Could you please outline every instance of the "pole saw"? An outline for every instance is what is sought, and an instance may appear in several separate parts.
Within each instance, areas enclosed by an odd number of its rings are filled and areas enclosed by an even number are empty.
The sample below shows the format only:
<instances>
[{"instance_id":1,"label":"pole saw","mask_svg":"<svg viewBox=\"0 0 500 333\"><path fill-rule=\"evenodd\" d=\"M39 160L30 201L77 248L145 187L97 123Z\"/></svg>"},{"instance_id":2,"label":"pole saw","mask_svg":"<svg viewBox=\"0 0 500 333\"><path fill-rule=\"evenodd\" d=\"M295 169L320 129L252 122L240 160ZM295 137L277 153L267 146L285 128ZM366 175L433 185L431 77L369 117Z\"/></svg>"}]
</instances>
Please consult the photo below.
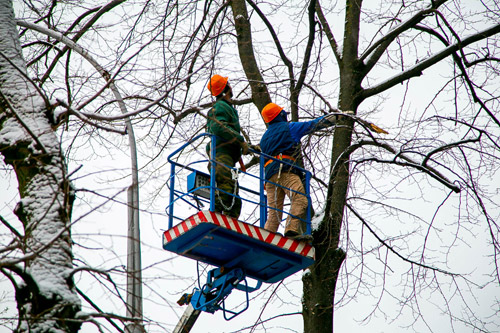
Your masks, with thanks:
<instances>
[{"instance_id":1,"label":"pole saw","mask_svg":"<svg viewBox=\"0 0 500 333\"><path fill-rule=\"evenodd\" d=\"M354 112L349 110L350 111L340 112L341 111L331 113L326 116L325 119L331 121L337 122L341 116L348 117L349 117L358 122L370 130L370 131L381 134L389 134L388 132L372 123L366 120L362 119L354 114Z\"/></svg>"}]
</instances>

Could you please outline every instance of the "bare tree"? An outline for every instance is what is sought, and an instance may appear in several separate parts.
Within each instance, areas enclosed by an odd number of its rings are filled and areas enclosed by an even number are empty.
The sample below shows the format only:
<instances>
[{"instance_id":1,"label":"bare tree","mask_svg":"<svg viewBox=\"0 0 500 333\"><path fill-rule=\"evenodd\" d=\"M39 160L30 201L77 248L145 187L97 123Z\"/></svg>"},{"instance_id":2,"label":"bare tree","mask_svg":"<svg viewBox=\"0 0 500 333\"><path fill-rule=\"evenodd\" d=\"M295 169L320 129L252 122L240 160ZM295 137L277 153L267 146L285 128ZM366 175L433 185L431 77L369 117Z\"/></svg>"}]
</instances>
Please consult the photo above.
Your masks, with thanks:
<instances>
[{"instance_id":1,"label":"bare tree","mask_svg":"<svg viewBox=\"0 0 500 333\"><path fill-rule=\"evenodd\" d=\"M20 34L29 73L23 68L25 80L51 108L40 114L48 123L53 134L59 130L61 151L62 164L66 158L74 169L70 174L74 177L77 187L71 191L72 198L76 195L78 201L77 216L72 223L76 228L91 215L116 203L126 210L128 204L120 197L128 186L121 181L130 171L120 165L110 171L108 176L103 172L98 173L106 184L117 184L107 188L92 187L80 170L85 168L85 161L114 155L124 149L119 135L130 134L133 126L126 121L133 118L133 125L140 135L138 142L140 158L145 161L140 170L143 179L156 180L161 172L165 180L164 159L168 145L175 146L203 130L205 119L200 115L202 109L211 106L211 101L200 102L201 97L193 98L205 81L197 82L195 90L191 81L201 77L205 80L209 75L208 63L213 63L213 54L200 54L199 47L208 43L218 16L224 14L217 7L213 17L209 16L210 3L203 5L196 1L183 3L173 2L165 6L141 1L127 4L122 1L114 1L95 7L88 7L82 3L60 4L29 1L18 7ZM125 303L123 278L126 272L117 264L108 258L96 263L81 254L90 252L78 235L70 240L77 245L75 267L64 273L68 281L96 278L102 290L109 293L117 304ZM142 320L139 313L128 311L127 315L108 310L109 305L101 304L90 287L80 284L80 288L73 289L83 300L86 311L67 315L66 321L74 324L76 330L83 322L89 322L101 329L104 317L114 329L121 330L118 320L127 323ZM1 219L10 231L12 242L3 252L13 255L4 263L17 262L20 270L28 266L25 259L12 251L24 245L15 241L19 234L9 221ZM159 215L157 208L166 203L159 199L163 187L154 185L143 201L143 214ZM16 154L18 147L13 142L5 142L4 153ZM29 313L21 317L47 324L46 318L39 318ZM124 28L125 34L113 33L112 21ZM151 264L148 259L149 270L163 270L160 266L163 260ZM123 254L111 249L108 254L117 262ZM190 21L193 13L201 13L201 22ZM16 288L17 282L8 271L3 272ZM151 286L146 293L161 297ZM161 317L163 321L175 326L175 317L169 321ZM196 127L180 121L192 121L195 117ZM14 17L10 16L10 28L14 28ZM32 284L36 287L40 282L34 279ZM136 177L132 186L138 186ZM103 246L98 246L94 252L98 252ZM129 267L128 275L142 272L131 272ZM99 42L111 47L101 47ZM40 134L35 132L33 141ZM24 303L17 303L21 310ZM69 216L67 230L69 236ZM121 15L122 10L128 13Z\"/></svg>"},{"instance_id":2,"label":"bare tree","mask_svg":"<svg viewBox=\"0 0 500 333\"><path fill-rule=\"evenodd\" d=\"M412 78L423 76L425 71L438 66L448 78L441 87L434 85L435 95L425 109L415 111L418 116L409 119L410 113L402 106L398 116L400 130L395 127L396 135L388 141L373 135L360 123L355 129L356 117L341 123L334 129L326 192L326 203L320 223L314 233L317 260L304 277L303 311L305 332L331 332L333 325L333 313L336 304L348 303L348 297L373 288L381 289L381 294L392 292L385 285L387 270L372 272L382 286L363 281L368 274L354 276L347 270L341 280L344 284L359 280L358 287L343 286L344 296L337 303L333 295L342 295L336 287L346 255L342 247L360 260L358 274L375 269L364 262L373 252L383 252L374 256L388 267L395 259L410 268L403 275L414 294L406 295L403 308L410 307L415 314L415 325L422 323L432 330L419 306L419 296L436 288L442 292L439 308L451 318L451 322L461 322L470 327L485 327L487 320L479 318L469 309L466 318L457 318L450 305L454 292L459 292L462 287L471 288L472 284L467 275L453 271L445 258L452 251L457 240L466 241L459 229L444 246L445 250L435 251L428 240L430 234L448 234L433 225L441 207L449 201L472 199L480 208L474 212L457 210L456 225L471 223L476 213L490 235L492 262L496 266L498 251L498 226L490 213L499 207L483 204L491 200L478 189L485 185L474 175L485 157L492 169L498 163L498 120L493 110L498 104L498 88L493 79L498 72L498 34L500 27L494 17L499 4L491 2L474 7L474 19L481 17L494 18L489 23L470 31L462 26L473 26L473 20L459 2L437 1L412 3L386 2L382 4L363 5L362 1L346 1L345 6L344 26L342 39L333 31L324 12L334 12L341 4L321 4L311 0L301 14L304 18L301 48L304 52L295 66L289 59L272 24L273 18L265 13L279 11L284 7L266 5L244 0L232 2L235 24L243 68L254 66L255 57L251 57L250 20L245 8L248 3L253 9L252 21L265 26L275 47L273 51L268 47L265 52L278 54L290 91L288 97L293 118L298 119L298 97L304 84L326 110L335 110L329 99L328 85L322 87L328 62L336 65L339 78L337 105L340 110L359 110L371 98L404 84L410 91ZM414 213L390 197L391 191L403 191L413 179L421 179L432 184L418 186L421 200L449 191L436 205L434 217ZM401 221L417 219L426 225L423 237L413 229L397 234L373 223L391 218ZM359 223L362 233L367 232L375 239L375 246L364 238L360 242L350 237ZM386 179L392 186L377 187L371 178L378 175L393 175L394 180ZM491 283L498 286L500 276L495 268ZM313 40L316 46L316 61L311 61ZM449 284L453 290L450 295L441 291ZM280 82L279 78L264 76L263 80ZM256 80L253 72L246 71L249 80ZM468 298L464 296L462 306L468 308ZM440 105L443 94L449 106ZM318 155L315 145L307 152ZM401 246L402 241L417 247ZM301 68L300 74L294 74L295 67ZM441 110L433 115L428 109ZM381 308L377 304L371 315ZM421 286L424 280L430 290ZM405 170L402 175L394 169ZM326 47L320 44L325 37ZM318 171L327 166L315 167ZM436 132L424 129L436 128ZM380 216L372 216L375 210Z\"/></svg>"},{"instance_id":3,"label":"bare tree","mask_svg":"<svg viewBox=\"0 0 500 333\"><path fill-rule=\"evenodd\" d=\"M293 120L307 120L333 110L352 110L390 132L385 137L371 132L355 116L302 142L307 167L314 173L313 192L315 209L314 228L316 263L303 275L303 319L305 332L330 332L335 322L342 322L342 310L369 303L356 318L362 324L382 316L387 324L421 331L458 330L496 331L494 299L479 312L477 303L482 303L481 289L498 293L498 189L491 185L498 167L498 42L498 4L494 1L384 1L377 4L359 1L333 2L307 1L266 2L250 0L208 1L114 1L96 6L89 2L25 1L16 6L24 64L18 39L17 34L9 0L1 2L7 16L1 22L1 74L0 150L9 171L18 174L21 201L16 212L25 230L21 233L12 219L1 218L7 246L0 248L2 273L19 293L20 331L43 323L75 330L87 321L99 329L123 330L121 325L138 319L124 316L126 276L120 243L125 225L116 223L110 235L75 233L93 222L99 212L127 210L125 196L130 168L118 161L107 170L85 171L91 162L126 158L125 120L130 118L137 137L141 220L151 220L141 232L155 232L158 239L165 201L166 157L172 149L204 130L205 110L213 102L204 91L208 78L215 73L230 76L246 137L257 144L265 128L258 112L271 100L291 111ZM173 280L188 290L194 282L170 266L170 257L155 255L160 244L143 242L146 264L143 273L146 298L162 316L146 307L142 323L168 332L181 312L174 303L178 293L169 289ZM253 326L246 317L236 324L234 331L278 330L273 322L299 332L287 320L297 312L268 315L284 297L293 297L288 281L267 288L257 297L264 304ZM63 295L59 297L40 280L51 271ZM31 177L47 176L45 191L32 192ZM42 311L31 306L40 296L54 300ZM436 324L427 309L444 314L448 321ZM45 214L33 206L43 194ZM468 265L456 265L457 257L473 258ZM94 64L76 51L75 46L88 53ZM57 259L56 249L64 249L65 260ZM119 99L111 90L113 83L121 92ZM477 248L475 239L488 245ZM52 234L44 232L49 222Z\"/></svg>"}]
</instances>

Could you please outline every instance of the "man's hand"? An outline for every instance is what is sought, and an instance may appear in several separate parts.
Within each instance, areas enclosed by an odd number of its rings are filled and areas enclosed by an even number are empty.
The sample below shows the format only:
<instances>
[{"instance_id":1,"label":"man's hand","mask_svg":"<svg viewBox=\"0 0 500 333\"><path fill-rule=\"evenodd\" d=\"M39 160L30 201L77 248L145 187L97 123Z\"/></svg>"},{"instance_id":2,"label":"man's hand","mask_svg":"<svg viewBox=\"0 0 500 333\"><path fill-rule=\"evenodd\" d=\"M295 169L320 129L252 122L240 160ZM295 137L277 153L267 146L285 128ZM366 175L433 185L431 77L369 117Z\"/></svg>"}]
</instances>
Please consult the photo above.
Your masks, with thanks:
<instances>
[{"instance_id":1,"label":"man's hand","mask_svg":"<svg viewBox=\"0 0 500 333\"><path fill-rule=\"evenodd\" d=\"M325 117L324 119L328 122L334 124L343 119L350 118L349 116L354 116L354 111L350 110L345 111L337 110L335 110L339 112L336 114L330 114L326 116ZM346 115L350 115L348 116L346 116L342 115L342 113Z\"/></svg>"},{"instance_id":2,"label":"man's hand","mask_svg":"<svg viewBox=\"0 0 500 333\"><path fill-rule=\"evenodd\" d=\"M261 149L259 145L250 145L250 148L255 151L257 152L261 152Z\"/></svg>"},{"instance_id":3,"label":"man's hand","mask_svg":"<svg viewBox=\"0 0 500 333\"><path fill-rule=\"evenodd\" d=\"M326 116L325 116L324 120L325 120L330 123L334 124L339 121L339 116L337 115L331 114Z\"/></svg>"},{"instance_id":4,"label":"man's hand","mask_svg":"<svg viewBox=\"0 0 500 333\"><path fill-rule=\"evenodd\" d=\"M249 152L249 148L250 148L247 142L243 141L241 144L242 153L243 155L247 155L251 152Z\"/></svg>"}]
</instances>

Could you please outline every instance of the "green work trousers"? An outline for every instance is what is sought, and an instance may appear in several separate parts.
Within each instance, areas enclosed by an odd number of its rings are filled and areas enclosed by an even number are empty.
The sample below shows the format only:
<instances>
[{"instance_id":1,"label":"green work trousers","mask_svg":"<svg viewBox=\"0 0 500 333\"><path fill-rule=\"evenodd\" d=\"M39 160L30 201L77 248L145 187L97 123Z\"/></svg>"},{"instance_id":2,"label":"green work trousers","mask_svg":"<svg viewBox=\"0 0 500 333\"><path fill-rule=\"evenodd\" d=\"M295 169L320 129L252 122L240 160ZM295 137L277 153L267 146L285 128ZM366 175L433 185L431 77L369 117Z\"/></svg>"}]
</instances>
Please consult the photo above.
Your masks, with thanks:
<instances>
[{"instance_id":1,"label":"green work trousers","mask_svg":"<svg viewBox=\"0 0 500 333\"><path fill-rule=\"evenodd\" d=\"M223 164L234 167L237 161L234 161L230 154L222 153L216 151L216 164L215 169L216 187L222 191L216 191L215 200L215 211L231 217L238 218L241 212L242 202L240 198L234 196L238 196L238 185L237 180L233 179L231 169L223 165ZM223 191L234 194L232 195L222 192ZM208 166L211 173L210 162Z\"/></svg>"}]
</instances>

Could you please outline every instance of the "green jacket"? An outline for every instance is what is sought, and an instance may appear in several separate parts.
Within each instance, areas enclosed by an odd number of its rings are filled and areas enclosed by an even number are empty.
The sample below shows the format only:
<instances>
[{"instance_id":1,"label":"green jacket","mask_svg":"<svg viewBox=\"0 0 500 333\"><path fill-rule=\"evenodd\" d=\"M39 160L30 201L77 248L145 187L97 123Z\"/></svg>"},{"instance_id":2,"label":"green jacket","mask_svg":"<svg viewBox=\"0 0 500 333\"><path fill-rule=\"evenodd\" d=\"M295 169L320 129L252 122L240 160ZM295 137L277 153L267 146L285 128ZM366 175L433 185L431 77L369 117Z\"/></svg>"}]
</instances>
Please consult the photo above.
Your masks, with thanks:
<instances>
[{"instance_id":1,"label":"green jacket","mask_svg":"<svg viewBox=\"0 0 500 333\"><path fill-rule=\"evenodd\" d=\"M245 142L240 132L241 129L239 121L239 117L236 109L231 106L231 104L224 100L220 99L214 105L207 114L207 131L215 135L216 137L216 149L217 153L225 153L230 155L233 159L235 163L238 161L241 156L241 143ZM210 143L207 146L207 153L210 149Z\"/></svg>"}]
</instances>

